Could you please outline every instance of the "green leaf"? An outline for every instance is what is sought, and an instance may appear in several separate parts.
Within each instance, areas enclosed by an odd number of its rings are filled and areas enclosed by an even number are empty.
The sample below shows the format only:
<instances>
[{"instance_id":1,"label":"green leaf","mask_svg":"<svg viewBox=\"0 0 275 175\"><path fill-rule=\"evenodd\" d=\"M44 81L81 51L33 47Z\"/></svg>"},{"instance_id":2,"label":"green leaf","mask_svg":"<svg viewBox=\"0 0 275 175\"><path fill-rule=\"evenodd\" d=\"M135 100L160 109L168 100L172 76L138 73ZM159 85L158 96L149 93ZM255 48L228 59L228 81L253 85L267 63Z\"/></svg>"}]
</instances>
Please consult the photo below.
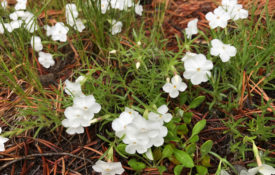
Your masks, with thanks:
<instances>
[{"instance_id":1,"label":"green leaf","mask_svg":"<svg viewBox=\"0 0 275 175\"><path fill-rule=\"evenodd\" d=\"M189 141L191 143L195 143L199 141L199 137L200 136L196 135L192 137L191 137Z\"/></svg>"},{"instance_id":2,"label":"green leaf","mask_svg":"<svg viewBox=\"0 0 275 175\"><path fill-rule=\"evenodd\" d=\"M159 160L162 158L162 152L161 148L155 148L153 151L153 156L154 160L158 161Z\"/></svg>"},{"instance_id":3,"label":"green leaf","mask_svg":"<svg viewBox=\"0 0 275 175\"><path fill-rule=\"evenodd\" d=\"M191 122L192 116L193 116L192 112L187 112L183 114L183 119L186 124L190 124Z\"/></svg>"},{"instance_id":4,"label":"green leaf","mask_svg":"<svg viewBox=\"0 0 275 175\"><path fill-rule=\"evenodd\" d=\"M203 142L203 146L202 144L200 150L201 154L201 157L203 157L209 153L212 148L213 144L213 141L211 140L206 141L204 144Z\"/></svg>"},{"instance_id":5,"label":"green leaf","mask_svg":"<svg viewBox=\"0 0 275 175\"><path fill-rule=\"evenodd\" d=\"M180 93L179 98L180 102L180 106L184 105L186 102L188 98L188 96L187 92L183 92L185 93Z\"/></svg>"},{"instance_id":6,"label":"green leaf","mask_svg":"<svg viewBox=\"0 0 275 175\"><path fill-rule=\"evenodd\" d=\"M203 166L207 167L211 167L210 158L209 154L208 156L207 154L206 156L204 156L201 162Z\"/></svg>"},{"instance_id":7,"label":"green leaf","mask_svg":"<svg viewBox=\"0 0 275 175\"><path fill-rule=\"evenodd\" d=\"M200 175L204 175L208 174L208 169L207 168L203 166L197 165L196 168L198 174Z\"/></svg>"},{"instance_id":8,"label":"green leaf","mask_svg":"<svg viewBox=\"0 0 275 175\"><path fill-rule=\"evenodd\" d=\"M176 167L175 165L174 171L174 175L180 175L182 170L184 166L182 165L177 165Z\"/></svg>"},{"instance_id":9,"label":"green leaf","mask_svg":"<svg viewBox=\"0 0 275 175\"><path fill-rule=\"evenodd\" d=\"M204 128L206 124L206 120L204 119L195 124L195 126L193 128L191 137L200 133L201 130L204 129Z\"/></svg>"},{"instance_id":10,"label":"green leaf","mask_svg":"<svg viewBox=\"0 0 275 175\"><path fill-rule=\"evenodd\" d=\"M177 137L175 133L171 131L168 130L168 133L166 137L165 138L166 141L170 141L179 142L181 141L181 138Z\"/></svg>"},{"instance_id":11,"label":"green leaf","mask_svg":"<svg viewBox=\"0 0 275 175\"><path fill-rule=\"evenodd\" d=\"M193 109L197 107L205 100L205 96L200 96L196 98L191 102L190 106L189 104L189 109Z\"/></svg>"},{"instance_id":12,"label":"green leaf","mask_svg":"<svg viewBox=\"0 0 275 175\"><path fill-rule=\"evenodd\" d=\"M172 145L169 144L165 146L162 153L162 158L166 158L171 156L173 154L174 150L172 146Z\"/></svg>"},{"instance_id":13,"label":"green leaf","mask_svg":"<svg viewBox=\"0 0 275 175\"><path fill-rule=\"evenodd\" d=\"M164 172L168 169L164 166L159 166L157 167L160 174L162 175L163 173Z\"/></svg>"},{"instance_id":14,"label":"green leaf","mask_svg":"<svg viewBox=\"0 0 275 175\"><path fill-rule=\"evenodd\" d=\"M189 155L193 154L196 150L196 144L195 143L191 143L193 144L189 144L188 147L187 145L185 149L186 151Z\"/></svg>"},{"instance_id":15,"label":"green leaf","mask_svg":"<svg viewBox=\"0 0 275 175\"><path fill-rule=\"evenodd\" d=\"M181 150L175 149L174 152L174 154L177 160L185 167L190 168L194 167L194 163L190 155L185 152Z\"/></svg>"},{"instance_id":16,"label":"green leaf","mask_svg":"<svg viewBox=\"0 0 275 175\"><path fill-rule=\"evenodd\" d=\"M128 161L128 165L132 168L137 171L141 171L146 168L146 165L142 162L138 162L136 159L132 159Z\"/></svg>"}]
</instances>

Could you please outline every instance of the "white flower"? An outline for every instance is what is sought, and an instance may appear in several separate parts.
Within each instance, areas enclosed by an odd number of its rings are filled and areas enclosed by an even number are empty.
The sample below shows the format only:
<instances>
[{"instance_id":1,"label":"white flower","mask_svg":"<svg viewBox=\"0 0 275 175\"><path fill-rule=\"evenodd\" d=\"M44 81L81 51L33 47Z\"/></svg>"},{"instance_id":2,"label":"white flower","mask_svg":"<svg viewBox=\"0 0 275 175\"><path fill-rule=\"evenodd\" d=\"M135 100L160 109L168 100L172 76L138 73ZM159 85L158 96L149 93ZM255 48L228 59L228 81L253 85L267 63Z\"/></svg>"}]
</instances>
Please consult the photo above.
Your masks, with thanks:
<instances>
[{"instance_id":1,"label":"white flower","mask_svg":"<svg viewBox=\"0 0 275 175\"><path fill-rule=\"evenodd\" d=\"M133 153L138 152L140 154L146 153L151 146L161 146L164 142L163 136L164 137L166 136L168 131L166 127L163 126L163 122L161 122L153 120L147 120L144 118L137 112L131 109L127 108L126 108L124 112L116 119L112 122L112 127L115 131L116 136L120 137L121 139L124 135L123 142L127 145L125 149L126 152L130 154L135 154Z\"/></svg>"},{"instance_id":2,"label":"white flower","mask_svg":"<svg viewBox=\"0 0 275 175\"><path fill-rule=\"evenodd\" d=\"M243 9L241 4L237 4L234 6L232 6L228 8L228 12L230 16L230 18L234 20L235 21L239 19L246 19L248 16L248 11L244 9Z\"/></svg>"},{"instance_id":3,"label":"white flower","mask_svg":"<svg viewBox=\"0 0 275 175\"><path fill-rule=\"evenodd\" d=\"M141 65L139 60L136 64L136 69L139 69L140 65Z\"/></svg>"},{"instance_id":4,"label":"white flower","mask_svg":"<svg viewBox=\"0 0 275 175\"><path fill-rule=\"evenodd\" d=\"M185 60L184 63L185 71L183 75L185 79L191 79L191 81L193 85L197 85L201 83L201 82L205 82L208 81L208 76L211 76L211 72L209 71L213 68L213 64L212 61L206 59L205 55L201 54L198 54L195 56L192 57L194 58Z\"/></svg>"},{"instance_id":5,"label":"white flower","mask_svg":"<svg viewBox=\"0 0 275 175\"><path fill-rule=\"evenodd\" d=\"M84 96L84 95L81 89L81 84L85 79L85 77L83 76L79 76L81 77L78 77L74 83L68 80L65 81L65 93L67 93L67 94L75 97L80 96Z\"/></svg>"},{"instance_id":6,"label":"white flower","mask_svg":"<svg viewBox=\"0 0 275 175\"><path fill-rule=\"evenodd\" d=\"M20 28L23 22L22 20L14 20L16 21L11 21L10 24L13 29L17 29Z\"/></svg>"},{"instance_id":7,"label":"white flower","mask_svg":"<svg viewBox=\"0 0 275 175\"><path fill-rule=\"evenodd\" d=\"M54 62L52 54L43 52L41 52L43 51L39 52L39 56L38 60L41 65L46 68L50 68L49 67L54 65L55 64L55 60Z\"/></svg>"},{"instance_id":8,"label":"white flower","mask_svg":"<svg viewBox=\"0 0 275 175\"><path fill-rule=\"evenodd\" d=\"M69 30L69 28L65 26L63 22L58 22L55 24L56 25L51 27L47 25L43 28L45 28L47 32L46 34L47 36L51 36L52 40L56 41L65 42L67 41L67 33Z\"/></svg>"},{"instance_id":9,"label":"white flower","mask_svg":"<svg viewBox=\"0 0 275 175\"><path fill-rule=\"evenodd\" d=\"M33 49L38 52L42 50L43 48L42 41L41 43L41 38L37 36L32 36L31 38L31 42L30 42Z\"/></svg>"},{"instance_id":10,"label":"white flower","mask_svg":"<svg viewBox=\"0 0 275 175\"><path fill-rule=\"evenodd\" d=\"M101 109L101 105L97 103L96 103L95 99L93 95L89 95L87 96L78 96L74 98L73 103L74 101L73 107L74 107L78 108L82 110L87 114L88 118L92 119L92 117L90 118L91 115L95 113L98 113Z\"/></svg>"},{"instance_id":11,"label":"white flower","mask_svg":"<svg viewBox=\"0 0 275 175\"><path fill-rule=\"evenodd\" d=\"M18 18L24 18L25 20L26 13L23 11L16 11L12 13L8 16L13 20L18 20Z\"/></svg>"},{"instance_id":12,"label":"white flower","mask_svg":"<svg viewBox=\"0 0 275 175\"><path fill-rule=\"evenodd\" d=\"M127 10L128 7L132 7L134 4L132 0L111 0L111 7L115 9L123 10Z\"/></svg>"},{"instance_id":13,"label":"white flower","mask_svg":"<svg viewBox=\"0 0 275 175\"><path fill-rule=\"evenodd\" d=\"M95 99L93 95L90 95L86 96L84 95L80 97L75 97L73 101L73 106L65 108L64 114L66 118L62 121L62 125L67 128L66 132L69 134L81 133L85 132L83 127L87 127L91 125L91 121L94 117L94 114L99 112L101 109L101 105L97 103L96 103Z\"/></svg>"},{"instance_id":14,"label":"white flower","mask_svg":"<svg viewBox=\"0 0 275 175\"><path fill-rule=\"evenodd\" d=\"M222 0L222 7L225 9L227 9L233 6L237 5L237 0Z\"/></svg>"},{"instance_id":15,"label":"white flower","mask_svg":"<svg viewBox=\"0 0 275 175\"><path fill-rule=\"evenodd\" d=\"M80 31L78 32L82 32L85 28L85 25L83 23L81 19L77 19L75 22L74 29Z\"/></svg>"},{"instance_id":16,"label":"white flower","mask_svg":"<svg viewBox=\"0 0 275 175\"><path fill-rule=\"evenodd\" d=\"M192 35L197 34L198 32L197 24L198 20L197 17L196 19L189 21L186 29L185 30L186 34L188 39L191 39Z\"/></svg>"},{"instance_id":17,"label":"white flower","mask_svg":"<svg viewBox=\"0 0 275 175\"><path fill-rule=\"evenodd\" d=\"M198 57L198 54L190 52L187 52L185 56L180 60L183 61L183 62L188 60L189 59L194 59L197 55Z\"/></svg>"},{"instance_id":18,"label":"white flower","mask_svg":"<svg viewBox=\"0 0 275 175\"><path fill-rule=\"evenodd\" d=\"M69 26L74 26L75 22L76 18L77 20L78 14L78 13L76 5L72 3L73 4L66 4L65 9L65 15L67 24L71 25Z\"/></svg>"},{"instance_id":19,"label":"white flower","mask_svg":"<svg viewBox=\"0 0 275 175\"><path fill-rule=\"evenodd\" d=\"M109 8L109 5L110 1L108 0L101 0L101 5L100 6L102 15L103 13L104 15Z\"/></svg>"},{"instance_id":20,"label":"white flower","mask_svg":"<svg viewBox=\"0 0 275 175\"><path fill-rule=\"evenodd\" d=\"M258 173L258 172L264 175L273 175L275 174L275 170L272 166L265 164L261 164L263 165L253 168L249 169L248 171L246 170L242 170L240 173L240 175L254 175Z\"/></svg>"},{"instance_id":21,"label":"white flower","mask_svg":"<svg viewBox=\"0 0 275 175\"><path fill-rule=\"evenodd\" d=\"M6 30L10 33L14 30L10 23L4 23L4 26Z\"/></svg>"},{"instance_id":22,"label":"white flower","mask_svg":"<svg viewBox=\"0 0 275 175\"><path fill-rule=\"evenodd\" d=\"M4 30L5 32L3 24L1 22L0 24L0 34L4 34Z\"/></svg>"},{"instance_id":23,"label":"white flower","mask_svg":"<svg viewBox=\"0 0 275 175\"><path fill-rule=\"evenodd\" d=\"M5 10L7 8L8 4L7 0L3 0L1 3L1 5Z\"/></svg>"},{"instance_id":24,"label":"white flower","mask_svg":"<svg viewBox=\"0 0 275 175\"><path fill-rule=\"evenodd\" d=\"M205 17L206 17L206 18L209 22L210 28L213 29L217 27L220 27L225 28L227 25L227 23L230 18L230 17L226 11L220 6L214 10L214 13L210 12L207 13Z\"/></svg>"},{"instance_id":25,"label":"white flower","mask_svg":"<svg viewBox=\"0 0 275 175\"><path fill-rule=\"evenodd\" d=\"M99 160L98 160L95 165L92 166L93 169L97 172L101 173L103 175L111 175L122 174L124 171L123 166L122 168L121 162L106 162Z\"/></svg>"},{"instance_id":26,"label":"white flower","mask_svg":"<svg viewBox=\"0 0 275 175\"><path fill-rule=\"evenodd\" d=\"M111 24L112 24L111 32L113 36L114 35L121 32L122 26L122 22L120 21L112 20Z\"/></svg>"},{"instance_id":27,"label":"white flower","mask_svg":"<svg viewBox=\"0 0 275 175\"><path fill-rule=\"evenodd\" d=\"M126 135L126 131L127 125L128 125L132 122L135 116L139 116L138 112L135 111L131 109L126 107L124 112L121 113L119 117L120 118L118 118L114 120L113 119L112 126L113 130L114 130L117 137L122 137L125 133Z\"/></svg>"},{"instance_id":28,"label":"white flower","mask_svg":"<svg viewBox=\"0 0 275 175\"><path fill-rule=\"evenodd\" d=\"M31 33L32 33L38 29L38 25L36 21L36 17L30 12L25 12L23 17L22 18L25 22L24 28L30 32Z\"/></svg>"},{"instance_id":29,"label":"white flower","mask_svg":"<svg viewBox=\"0 0 275 175\"><path fill-rule=\"evenodd\" d=\"M25 10L26 9L27 1L28 0L17 0L17 2L15 6L15 10Z\"/></svg>"},{"instance_id":30,"label":"white flower","mask_svg":"<svg viewBox=\"0 0 275 175\"><path fill-rule=\"evenodd\" d=\"M168 108L167 105L163 104L165 105L160 106L157 110L158 113L152 112L151 111L148 115L149 120L158 121L162 123L164 122L168 122L172 119L172 115L170 113L166 113L168 112Z\"/></svg>"},{"instance_id":31,"label":"white flower","mask_svg":"<svg viewBox=\"0 0 275 175\"><path fill-rule=\"evenodd\" d=\"M235 47L228 44L225 44L221 41L217 39L213 39L211 42L211 44L212 46L210 51L211 55L217 56L221 56L220 57L222 61L222 62L226 62L229 61L230 57L232 57L236 55L237 51Z\"/></svg>"},{"instance_id":32,"label":"white flower","mask_svg":"<svg viewBox=\"0 0 275 175\"><path fill-rule=\"evenodd\" d=\"M0 152L3 151L5 151L4 143L5 143L10 139L0 136ZM1 127L0 126L0 135L2 131Z\"/></svg>"},{"instance_id":33,"label":"white flower","mask_svg":"<svg viewBox=\"0 0 275 175\"><path fill-rule=\"evenodd\" d=\"M176 75L172 78L171 82L172 83L168 82L163 86L163 90L168 93L171 98L175 98L179 95L179 91L181 92L186 91L184 90L188 87L187 86L183 81L182 83L182 78L178 75Z\"/></svg>"},{"instance_id":34,"label":"white flower","mask_svg":"<svg viewBox=\"0 0 275 175\"><path fill-rule=\"evenodd\" d=\"M139 4L136 4L135 7L135 12L137 15L142 16L143 8L143 6Z\"/></svg>"}]
</instances>

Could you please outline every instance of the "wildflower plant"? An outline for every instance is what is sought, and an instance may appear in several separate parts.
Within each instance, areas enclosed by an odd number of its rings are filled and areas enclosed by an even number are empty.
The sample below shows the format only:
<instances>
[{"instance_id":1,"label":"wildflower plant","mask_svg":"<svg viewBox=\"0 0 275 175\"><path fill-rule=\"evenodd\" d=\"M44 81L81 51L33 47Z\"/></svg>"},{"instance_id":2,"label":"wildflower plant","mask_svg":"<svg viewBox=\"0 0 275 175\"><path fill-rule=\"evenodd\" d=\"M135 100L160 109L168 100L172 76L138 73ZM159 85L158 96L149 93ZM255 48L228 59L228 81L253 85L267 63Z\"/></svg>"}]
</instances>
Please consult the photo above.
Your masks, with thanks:
<instances>
[{"instance_id":1,"label":"wildflower plant","mask_svg":"<svg viewBox=\"0 0 275 175\"><path fill-rule=\"evenodd\" d=\"M202 32L196 25L201 22L199 18L189 21L185 29L181 31L187 37L177 37L178 52L167 51L167 42L159 27L162 20L158 16L149 33L146 21L137 26L136 19L142 19L147 12L139 1L127 0L102 0L74 1L69 3L59 2L49 2L39 12L29 11L27 0L18 0L16 5L9 7L2 3L5 10L5 18L1 19L0 28L0 45L5 54L0 53L1 82L5 88L9 88L24 101L24 105L16 104L20 112L17 117L22 116L33 119L16 123L16 127L4 134L11 136L36 127L35 138L43 127L54 128L65 128L67 137L74 139L74 135L88 135L93 127L94 134L103 141L102 147L105 152L94 163L93 170L103 174L122 174L125 170L122 166L128 165L137 172L146 171L146 167L157 169L161 173L166 171L165 162L172 163L174 174L187 173L208 174L208 168L212 166L210 155L220 158L221 162L233 169L230 163L210 150L218 144L201 136L205 127L209 131L207 120L215 115L212 109L224 109L226 115L239 107L239 99L243 99L242 86L245 82L241 77L247 69L250 74L259 73L262 65L267 64L266 72L272 72L271 58L273 54L274 46L270 45L265 49L256 47L262 39L248 20L242 21L248 17L248 11L234 0L223 0L217 8L206 14L210 30ZM61 18L48 17L45 10L50 10L51 3L62 12ZM263 164L250 171L263 173L263 169L274 173L271 165ZM0 151L5 149L3 144L9 140L0 136ZM268 75L264 81L267 85L275 75ZM202 45L196 44L198 38L203 38L206 44ZM266 30L258 20L257 30ZM247 28L256 35L248 38ZM270 22L267 26L270 30L275 24ZM266 102L265 107L271 109L270 102ZM255 47L253 53L248 51L250 47ZM234 125L225 125L235 131ZM251 129L250 134L260 135ZM196 109L202 110L204 114L198 113ZM13 74L19 75L19 81ZM234 25L234 30L227 24ZM114 159L116 155L120 160Z\"/></svg>"}]
</instances>

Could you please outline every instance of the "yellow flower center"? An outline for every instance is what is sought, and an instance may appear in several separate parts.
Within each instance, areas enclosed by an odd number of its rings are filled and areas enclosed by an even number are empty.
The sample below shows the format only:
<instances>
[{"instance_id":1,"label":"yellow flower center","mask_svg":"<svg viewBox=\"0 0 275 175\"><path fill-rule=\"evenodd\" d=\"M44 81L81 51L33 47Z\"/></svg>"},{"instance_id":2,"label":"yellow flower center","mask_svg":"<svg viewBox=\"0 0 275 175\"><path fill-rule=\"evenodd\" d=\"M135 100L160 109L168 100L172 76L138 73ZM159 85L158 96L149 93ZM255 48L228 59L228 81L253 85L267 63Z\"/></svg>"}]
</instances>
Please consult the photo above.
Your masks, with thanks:
<instances>
[{"instance_id":1,"label":"yellow flower center","mask_svg":"<svg viewBox=\"0 0 275 175\"><path fill-rule=\"evenodd\" d=\"M197 68L197 71L200 71L201 69L202 68Z\"/></svg>"}]
</instances>

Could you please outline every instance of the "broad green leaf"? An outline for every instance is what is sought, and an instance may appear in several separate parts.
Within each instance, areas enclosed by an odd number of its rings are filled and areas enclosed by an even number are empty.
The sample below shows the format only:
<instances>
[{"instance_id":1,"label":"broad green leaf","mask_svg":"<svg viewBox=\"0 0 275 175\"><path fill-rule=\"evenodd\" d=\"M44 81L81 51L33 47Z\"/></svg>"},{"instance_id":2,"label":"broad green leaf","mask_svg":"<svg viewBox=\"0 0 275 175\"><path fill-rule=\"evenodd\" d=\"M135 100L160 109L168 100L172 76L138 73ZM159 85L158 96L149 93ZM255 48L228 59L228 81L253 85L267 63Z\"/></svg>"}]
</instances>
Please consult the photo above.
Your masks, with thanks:
<instances>
[{"instance_id":1,"label":"broad green leaf","mask_svg":"<svg viewBox=\"0 0 275 175\"><path fill-rule=\"evenodd\" d=\"M185 104L188 98L188 96L187 92L183 92L185 93L180 93L179 97L180 103L181 106Z\"/></svg>"},{"instance_id":2,"label":"broad green leaf","mask_svg":"<svg viewBox=\"0 0 275 175\"><path fill-rule=\"evenodd\" d=\"M209 153L212 148L213 144L213 141L211 140L209 140L207 141L201 145L200 150L201 153L201 157L203 157Z\"/></svg>"},{"instance_id":3,"label":"broad green leaf","mask_svg":"<svg viewBox=\"0 0 275 175\"><path fill-rule=\"evenodd\" d=\"M190 155L185 152L181 150L175 149L174 152L174 154L177 160L185 167L190 168L194 167L194 163Z\"/></svg>"},{"instance_id":4,"label":"broad green leaf","mask_svg":"<svg viewBox=\"0 0 275 175\"><path fill-rule=\"evenodd\" d=\"M157 167L160 174L162 175L163 173L164 172L168 169L164 166L159 166Z\"/></svg>"},{"instance_id":5,"label":"broad green leaf","mask_svg":"<svg viewBox=\"0 0 275 175\"><path fill-rule=\"evenodd\" d=\"M172 146L172 145L169 144L165 146L162 152L162 158L166 158L171 156L172 155L174 150Z\"/></svg>"},{"instance_id":6,"label":"broad green leaf","mask_svg":"<svg viewBox=\"0 0 275 175\"><path fill-rule=\"evenodd\" d=\"M195 143L199 141L199 136L197 135L196 134L195 136L191 137L190 141L189 139L190 143Z\"/></svg>"},{"instance_id":7,"label":"broad green leaf","mask_svg":"<svg viewBox=\"0 0 275 175\"><path fill-rule=\"evenodd\" d=\"M197 107L205 100L205 96L200 96L196 98L190 103L189 108L189 109L193 109Z\"/></svg>"},{"instance_id":8,"label":"broad green leaf","mask_svg":"<svg viewBox=\"0 0 275 175\"><path fill-rule=\"evenodd\" d=\"M146 166L143 162L139 162L135 159L132 159L128 161L128 165L132 168L137 171L140 171L146 168Z\"/></svg>"},{"instance_id":9,"label":"broad green leaf","mask_svg":"<svg viewBox=\"0 0 275 175\"><path fill-rule=\"evenodd\" d=\"M193 116L192 112L187 112L183 114L183 119L186 124L190 124L191 122L192 116Z\"/></svg>"},{"instance_id":10,"label":"broad green leaf","mask_svg":"<svg viewBox=\"0 0 275 175\"><path fill-rule=\"evenodd\" d=\"M208 169L207 168L203 166L197 165L196 168L198 174L200 175L204 175L208 174Z\"/></svg>"},{"instance_id":11,"label":"broad green leaf","mask_svg":"<svg viewBox=\"0 0 275 175\"><path fill-rule=\"evenodd\" d=\"M186 151L189 155L193 154L196 150L196 144L195 143L191 143L193 144L189 144L188 147L187 145L185 149Z\"/></svg>"},{"instance_id":12,"label":"broad green leaf","mask_svg":"<svg viewBox=\"0 0 275 175\"><path fill-rule=\"evenodd\" d=\"M192 136L191 137L200 133L201 130L204 129L204 128L206 124L206 120L204 119L195 124L195 126L193 128L192 132Z\"/></svg>"},{"instance_id":13,"label":"broad green leaf","mask_svg":"<svg viewBox=\"0 0 275 175\"><path fill-rule=\"evenodd\" d=\"M166 137L165 138L166 141L171 141L180 142L181 140L182 139L178 137L177 138L176 133L173 132L168 130L168 133Z\"/></svg>"},{"instance_id":14,"label":"broad green leaf","mask_svg":"<svg viewBox=\"0 0 275 175\"><path fill-rule=\"evenodd\" d=\"M174 175L180 175L184 166L182 165L177 165L176 167L175 165L174 171Z\"/></svg>"}]
</instances>

